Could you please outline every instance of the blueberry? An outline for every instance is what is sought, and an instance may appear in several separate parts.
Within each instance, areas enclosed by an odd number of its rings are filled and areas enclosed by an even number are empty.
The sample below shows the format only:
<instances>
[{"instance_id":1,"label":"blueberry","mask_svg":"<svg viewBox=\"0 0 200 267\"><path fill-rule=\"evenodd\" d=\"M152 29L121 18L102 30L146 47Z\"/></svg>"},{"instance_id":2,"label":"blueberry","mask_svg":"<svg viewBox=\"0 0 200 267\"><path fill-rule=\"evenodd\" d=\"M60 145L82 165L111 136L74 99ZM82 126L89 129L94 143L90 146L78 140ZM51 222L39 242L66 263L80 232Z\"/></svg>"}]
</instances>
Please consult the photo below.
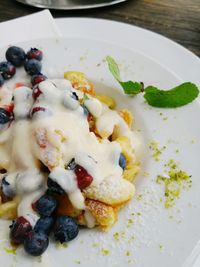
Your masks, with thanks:
<instances>
[{"instance_id":1,"label":"blueberry","mask_svg":"<svg viewBox=\"0 0 200 267\"><path fill-rule=\"evenodd\" d=\"M72 98L78 101L79 99L77 94L75 93L77 92L72 92Z\"/></svg>"},{"instance_id":2,"label":"blueberry","mask_svg":"<svg viewBox=\"0 0 200 267\"><path fill-rule=\"evenodd\" d=\"M35 59L41 61L43 57L43 55L42 51L36 48L31 48L27 53L27 58L30 59Z\"/></svg>"},{"instance_id":3,"label":"blueberry","mask_svg":"<svg viewBox=\"0 0 200 267\"><path fill-rule=\"evenodd\" d=\"M26 72L30 75L40 74L39 73L41 72L42 66L40 62L41 61L39 61L35 59L31 59L26 61L25 62L24 67Z\"/></svg>"},{"instance_id":4,"label":"blueberry","mask_svg":"<svg viewBox=\"0 0 200 267\"><path fill-rule=\"evenodd\" d=\"M32 231L31 232L30 231L24 241L24 248L27 253L33 256L38 256L42 255L47 248L49 244L49 240L47 235L42 232L38 232Z\"/></svg>"},{"instance_id":5,"label":"blueberry","mask_svg":"<svg viewBox=\"0 0 200 267\"><path fill-rule=\"evenodd\" d=\"M38 74L36 74L31 77L31 82L33 86L40 83L41 82L47 79L48 78L44 75L40 73Z\"/></svg>"},{"instance_id":6,"label":"blueberry","mask_svg":"<svg viewBox=\"0 0 200 267\"><path fill-rule=\"evenodd\" d=\"M126 159L123 153L120 154L119 163L119 165L124 171L126 167Z\"/></svg>"},{"instance_id":7,"label":"blueberry","mask_svg":"<svg viewBox=\"0 0 200 267\"><path fill-rule=\"evenodd\" d=\"M18 66L22 66L26 58L26 55L23 49L19 47L13 46L12 46L8 48L6 52L6 59L10 62L15 66L18 67Z\"/></svg>"},{"instance_id":8,"label":"blueberry","mask_svg":"<svg viewBox=\"0 0 200 267\"><path fill-rule=\"evenodd\" d=\"M13 121L13 116L12 112L10 112L1 107L0 108L0 124L5 124L11 121L12 119Z\"/></svg>"},{"instance_id":9,"label":"blueberry","mask_svg":"<svg viewBox=\"0 0 200 267\"><path fill-rule=\"evenodd\" d=\"M57 206L57 201L51 196L46 194L44 195L38 199L34 205L35 208L38 213L42 216L51 216L52 212L53 213Z\"/></svg>"},{"instance_id":10,"label":"blueberry","mask_svg":"<svg viewBox=\"0 0 200 267\"><path fill-rule=\"evenodd\" d=\"M0 74L0 87L3 86L4 82L4 79L1 73Z\"/></svg>"},{"instance_id":11,"label":"blueberry","mask_svg":"<svg viewBox=\"0 0 200 267\"><path fill-rule=\"evenodd\" d=\"M52 229L54 222L54 218L52 217L41 217L37 222L34 228L34 231L37 232L41 232L47 235L49 235Z\"/></svg>"},{"instance_id":12,"label":"blueberry","mask_svg":"<svg viewBox=\"0 0 200 267\"><path fill-rule=\"evenodd\" d=\"M15 193L11 187L9 182L6 181L6 177L3 177L1 185L1 189L3 193L6 197L10 197L11 198L15 196Z\"/></svg>"},{"instance_id":13,"label":"blueberry","mask_svg":"<svg viewBox=\"0 0 200 267\"><path fill-rule=\"evenodd\" d=\"M16 68L9 62L6 61L2 62L0 64L0 73L3 77L6 80L12 78L16 72Z\"/></svg>"},{"instance_id":14,"label":"blueberry","mask_svg":"<svg viewBox=\"0 0 200 267\"><path fill-rule=\"evenodd\" d=\"M28 221L23 217L21 217L23 216L19 217L15 220L13 222L11 226L10 227L10 234L11 242L16 245L22 244L24 240L24 239L27 235L32 229L32 227Z\"/></svg>"},{"instance_id":15,"label":"blueberry","mask_svg":"<svg viewBox=\"0 0 200 267\"><path fill-rule=\"evenodd\" d=\"M77 165L74 158L72 158L72 159L68 164L67 169L72 170L74 170L75 169Z\"/></svg>"},{"instance_id":16,"label":"blueberry","mask_svg":"<svg viewBox=\"0 0 200 267\"><path fill-rule=\"evenodd\" d=\"M49 177L47 181L48 191L49 193L64 194L65 192L60 186L60 185L55 182L50 178Z\"/></svg>"},{"instance_id":17,"label":"blueberry","mask_svg":"<svg viewBox=\"0 0 200 267\"><path fill-rule=\"evenodd\" d=\"M54 227L54 234L55 240L60 241L60 243L63 243L69 241L73 239L78 235L79 231L78 225L73 218L66 216L60 216L58 217L57 218Z\"/></svg>"}]
</instances>

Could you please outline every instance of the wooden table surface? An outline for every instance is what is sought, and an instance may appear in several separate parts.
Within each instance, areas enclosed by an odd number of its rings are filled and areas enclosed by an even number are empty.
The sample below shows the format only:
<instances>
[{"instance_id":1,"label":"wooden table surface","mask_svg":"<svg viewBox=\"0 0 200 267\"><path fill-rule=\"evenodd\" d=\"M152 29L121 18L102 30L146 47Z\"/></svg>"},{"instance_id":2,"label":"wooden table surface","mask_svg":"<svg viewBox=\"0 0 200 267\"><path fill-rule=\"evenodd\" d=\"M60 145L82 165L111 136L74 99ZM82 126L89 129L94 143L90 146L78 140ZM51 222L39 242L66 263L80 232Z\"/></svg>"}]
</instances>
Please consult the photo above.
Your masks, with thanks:
<instances>
[{"instance_id":1,"label":"wooden table surface","mask_svg":"<svg viewBox=\"0 0 200 267\"><path fill-rule=\"evenodd\" d=\"M200 0L128 0L127 2L103 8L78 11L59 11L53 10L51 14L55 17L87 17L104 18L124 22L145 28L161 34L177 42L190 50L200 57ZM0 22L37 12L39 9L21 4L13 0L0 0Z\"/></svg>"}]
</instances>

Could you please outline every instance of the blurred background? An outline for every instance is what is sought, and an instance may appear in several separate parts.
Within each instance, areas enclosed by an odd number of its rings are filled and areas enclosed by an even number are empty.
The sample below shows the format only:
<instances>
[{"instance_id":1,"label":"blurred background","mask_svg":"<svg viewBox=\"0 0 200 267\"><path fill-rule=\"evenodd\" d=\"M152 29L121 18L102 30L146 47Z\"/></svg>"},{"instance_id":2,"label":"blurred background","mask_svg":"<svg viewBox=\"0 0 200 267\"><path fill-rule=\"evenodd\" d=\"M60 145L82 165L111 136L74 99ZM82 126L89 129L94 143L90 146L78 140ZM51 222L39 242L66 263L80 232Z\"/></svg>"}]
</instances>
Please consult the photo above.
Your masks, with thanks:
<instances>
[{"instance_id":1,"label":"blurred background","mask_svg":"<svg viewBox=\"0 0 200 267\"><path fill-rule=\"evenodd\" d=\"M126 0L128 1L105 7L81 10L51 10L52 15L56 18L61 17L88 17L103 18L127 23L145 28L161 34L181 44L199 56L200 56L200 0ZM23 4L13 0L0 0L0 22L26 15L39 11L41 9ZM93 3L96 1L102 2L109 2L109 0L85 0ZM79 3L84 2L84 0L73 0Z\"/></svg>"}]
</instances>

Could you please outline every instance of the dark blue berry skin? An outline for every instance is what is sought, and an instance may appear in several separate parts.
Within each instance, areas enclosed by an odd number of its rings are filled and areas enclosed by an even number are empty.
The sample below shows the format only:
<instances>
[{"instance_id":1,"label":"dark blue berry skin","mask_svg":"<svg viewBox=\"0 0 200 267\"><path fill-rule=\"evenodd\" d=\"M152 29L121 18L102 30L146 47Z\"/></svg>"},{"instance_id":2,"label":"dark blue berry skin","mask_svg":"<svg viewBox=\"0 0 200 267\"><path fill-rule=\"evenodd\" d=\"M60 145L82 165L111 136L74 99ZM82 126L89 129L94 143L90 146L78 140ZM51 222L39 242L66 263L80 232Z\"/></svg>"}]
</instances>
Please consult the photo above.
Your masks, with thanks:
<instances>
[{"instance_id":1,"label":"dark blue berry skin","mask_svg":"<svg viewBox=\"0 0 200 267\"><path fill-rule=\"evenodd\" d=\"M52 198L54 197L46 194L41 197L40 198L35 204L35 208L36 210L40 215L41 216L51 216L54 211L55 210L57 206L57 202L56 199Z\"/></svg>"},{"instance_id":2,"label":"dark blue berry skin","mask_svg":"<svg viewBox=\"0 0 200 267\"><path fill-rule=\"evenodd\" d=\"M35 59L39 61L41 61L43 57L43 55L42 51L36 48L31 48L27 53L27 55L26 55L28 59Z\"/></svg>"},{"instance_id":3,"label":"dark blue berry skin","mask_svg":"<svg viewBox=\"0 0 200 267\"><path fill-rule=\"evenodd\" d=\"M60 186L60 185L55 182L50 178L48 178L47 183L48 189L48 193L64 194L65 192Z\"/></svg>"},{"instance_id":4,"label":"dark blue berry skin","mask_svg":"<svg viewBox=\"0 0 200 267\"><path fill-rule=\"evenodd\" d=\"M8 111L3 108L0 107L0 124L5 124L13 120L13 115L12 113Z\"/></svg>"},{"instance_id":5,"label":"dark blue berry skin","mask_svg":"<svg viewBox=\"0 0 200 267\"><path fill-rule=\"evenodd\" d=\"M17 67L22 66L26 58L26 55L23 49L19 47L13 46L12 46L8 48L6 52L6 59L10 62L15 66Z\"/></svg>"},{"instance_id":6,"label":"dark blue berry skin","mask_svg":"<svg viewBox=\"0 0 200 267\"><path fill-rule=\"evenodd\" d=\"M53 227L54 223L54 218L52 217L41 217L37 222L34 228L34 231L37 232L41 232L47 235L47 237L50 233Z\"/></svg>"},{"instance_id":7,"label":"dark blue berry skin","mask_svg":"<svg viewBox=\"0 0 200 267\"><path fill-rule=\"evenodd\" d=\"M77 94L75 93L77 92L72 92L72 98L78 101L79 99Z\"/></svg>"},{"instance_id":8,"label":"dark blue berry skin","mask_svg":"<svg viewBox=\"0 0 200 267\"><path fill-rule=\"evenodd\" d=\"M10 197L11 198L15 196L15 193L11 187L9 183L9 182L6 181L6 177L3 177L1 184L1 189L3 193L6 197Z\"/></svg>"},{"instance_id":9,"label":"dark blue berry skin","mask_svg":"<svg viewBox=\"0 0 200 267\"><path fill-rule=\"evenodd\" d=\"M35 59L31 59L26 61L25 60L24 66L25 70L29 75L33 75L38 74L41 72L42 67L41 62Z\"/></svg>"},{"instance_id":10,"label":"dark blue berry skin","mask_svg":"<svg viewBox=\"0 0 200 267\"><path fill-rule=\"evenodd\" d=\"M124 171L126 167L126 159L123 153L120 154L119 163L119 165Z\"/></svg>"},{"instance_id":11,"label":"dark blue berry skin","mask_svg":"<svg viewBox=\"0 0 200 267\"><path fill-rule=\"evenodd\" d=\"M4 79L2 75L0 73L0 87L3 86L4 82Z\"/></svg>"},{"instance_id":12,"label":"dark blue berry skin","mask_svg":"<svg viewBox=\"0 0 200 267\"><path fill-rule=\"evenodd\" d=\"M61 243L67 242L74 239L78 234L79 233L79 229L78 225L73 218L66 216L60 216L58 217L57 218L54 227L54 234L55 240L59 241Z\"/></svg>"},{"instance_id":13,"label":"dark blue berry skin","mask_svg":"<svg viewBox=\"0 0 200 267\"><path fill-rule=\"evenodd\" d=\"M77 165L74 158L69 162L69 163L67 167L67 169L72 170L74 170L75 169Z\"/></svg>"},{"instance_id":14,"label":"dark blue berry skin","mask_svg":"<svg viewBox=\"0 0 200 267\"><path fill-rule=\"evenodd\" d=\"M16 72L16 68L12 65L12 63L5 61L3 62L1 62L0 65L0 73L3 77L6 81L7 80L13 77Z\"/></svg>"},{"instance_id":15,"label":"dark blue berry skin","mask_svg":"<svg viewBox=\"0 0 200 267\"><path fill-rule=\"evenodd\" d=\"M28 234L24 240L24 248L27 253L33 256L38 256L42 255L47 248L49 244L49 240L47 235L42 232L38 232L32 231L28 233Z\"/></svg>"}]
</instances>

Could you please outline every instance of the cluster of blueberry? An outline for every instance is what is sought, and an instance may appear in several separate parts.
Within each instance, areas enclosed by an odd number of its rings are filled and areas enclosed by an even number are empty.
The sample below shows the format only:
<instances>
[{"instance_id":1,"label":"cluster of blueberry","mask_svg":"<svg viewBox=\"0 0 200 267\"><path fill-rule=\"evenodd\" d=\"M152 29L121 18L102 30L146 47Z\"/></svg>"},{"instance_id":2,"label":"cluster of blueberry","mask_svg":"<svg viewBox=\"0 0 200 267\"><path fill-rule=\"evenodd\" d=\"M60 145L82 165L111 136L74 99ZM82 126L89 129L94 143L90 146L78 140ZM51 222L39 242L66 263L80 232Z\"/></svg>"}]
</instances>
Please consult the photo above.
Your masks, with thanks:
<instances>
[{"instance_id":1,"label":"cluster of blueberry","mask_svg":"<svg viewBox=\"0 0 200 267\"><path fill-rule=\"evenodd\" d=\"M67 216L56 216L56 210L59 204L57 201L57 196L65 193L65 191L55 182L52 179L48 178L47 183L48 188L45 194L41 197L34 203L32 205L33 210L40 215L40 219L38 220L33 228L28 220L23 217L19 217L14 221L10 227L10 235L11 241L14 245L18 245L23 244L25 251L29 254L33 256L38 256L42 254L47 249L49 242L49 235L53 232L54 239L62 243L67 242L75 238L78 234L79 230L78 225L75 220L71 217ZM79 189L83 189L89 186L93 180L92 176L90 176L84 168L77 164L73 158L69 164L68 163L67 169L74 170L77 178L77 182ZM7 186L8 189L9 184L7 183L3 189L4 193Z\"/></svg>"},{"instance_id":2,"label":"cluster of blueberry","mask_svg":"<svg viewBox=\"0 0 200 267\"><path fill-rule=\"evenodd\" d=\"M15 245L23 244L25 251L29 254L33 256L38 256L42 255L47 248L49 244L49 235L53 232L54 239L62 243L67 242L73 239L78 235L79 229L78 225L75 220L71 217L67 216L56 216L55 212L58 204L56 198L55 194L60 194L64 192L57 183L53 182L49 177L48 182L48 188L47 192L34 203L32 204L32 208L40 215L40 219L38 220L33 228L28 220L23 217L19 217L14 221L10 227L10 233L11 243Z\"/></svg>"},{"instance_id":3,"label":"cluster of blueberry","mask_svg":"<svg viewBox=\"0 0 200 267\"><path fill-rule=\"evenodd\" d=\"M7 61L0 62L0 87L4 84L5 80L7 80L11 78L15 75L16 71L16 67L24 66L25 71L30 75L31 75L31 83L34 85L46 79L46 77L42 74L41 73L42 66L41 61L43 57L43 55L42 51L36 48L31 48L26 54L25 52L22 48L14 46L12 46L7 49L5 56Z\"/></svg>"}]
</instances>

